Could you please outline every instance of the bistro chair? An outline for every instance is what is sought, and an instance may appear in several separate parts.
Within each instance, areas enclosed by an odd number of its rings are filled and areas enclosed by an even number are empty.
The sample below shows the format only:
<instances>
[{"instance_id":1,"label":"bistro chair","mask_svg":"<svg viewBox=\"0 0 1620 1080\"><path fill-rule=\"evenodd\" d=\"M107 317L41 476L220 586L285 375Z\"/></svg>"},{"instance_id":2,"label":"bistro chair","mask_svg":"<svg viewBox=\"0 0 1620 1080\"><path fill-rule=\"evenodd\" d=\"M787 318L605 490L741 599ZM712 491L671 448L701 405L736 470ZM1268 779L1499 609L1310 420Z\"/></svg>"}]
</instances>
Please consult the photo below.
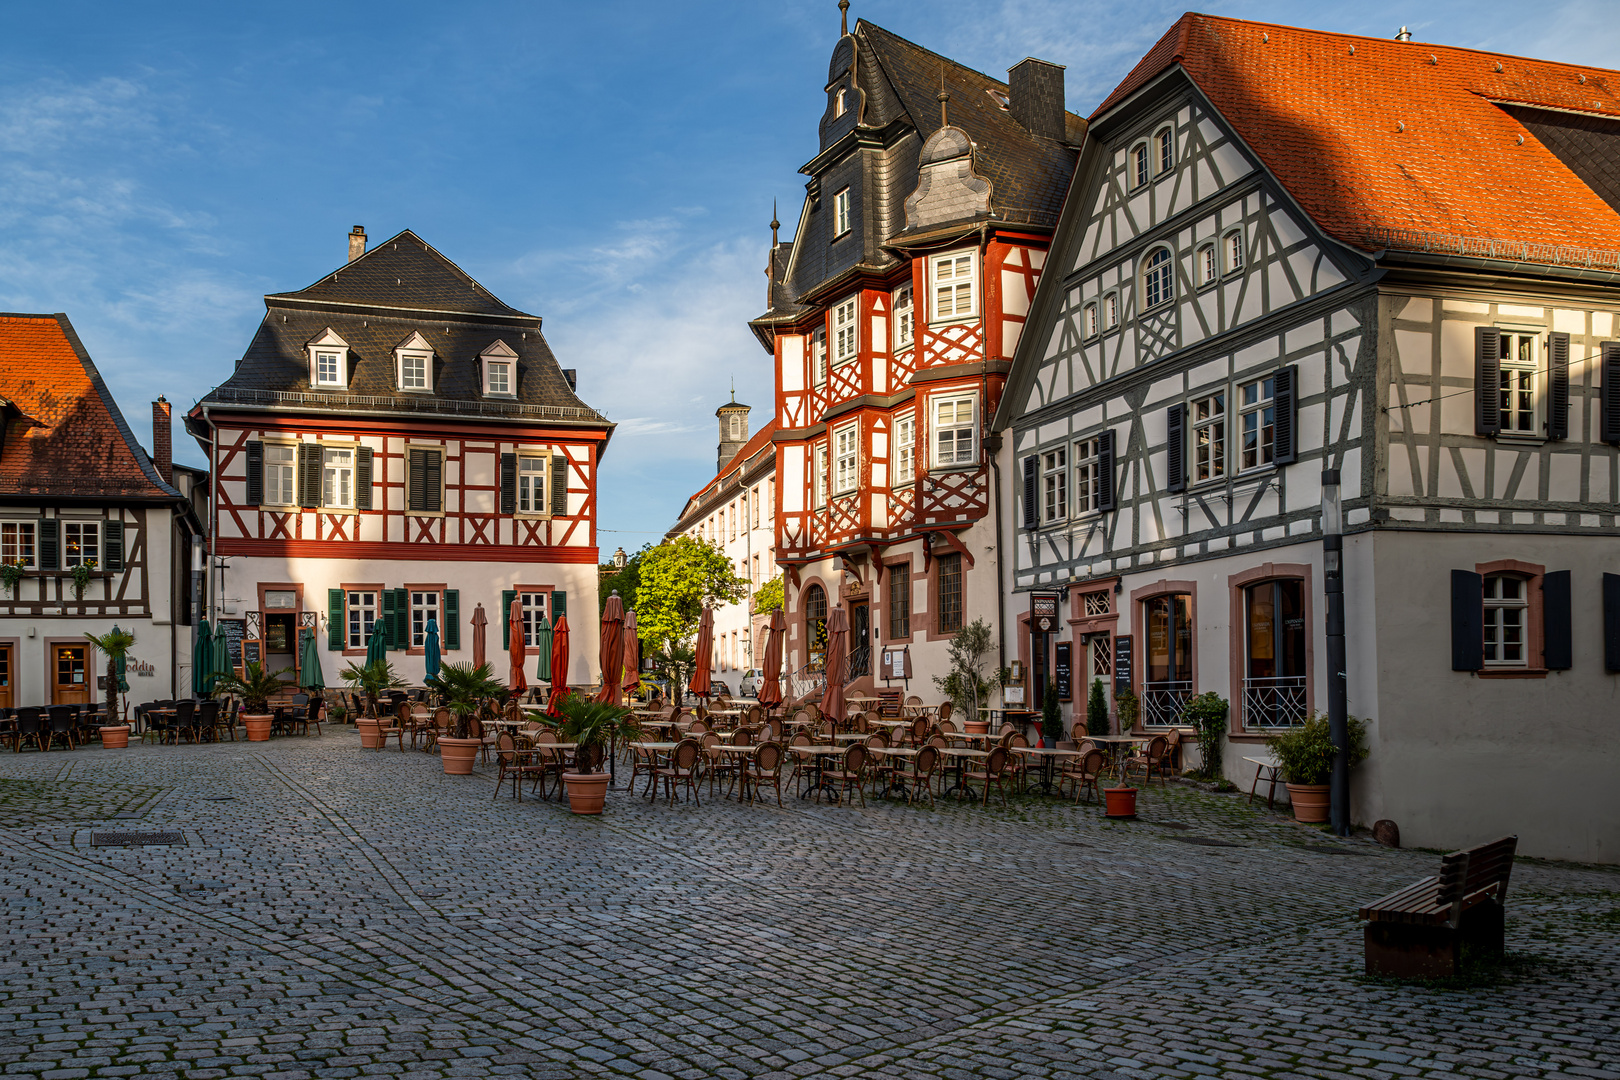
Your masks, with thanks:
<instances>
[{"instance_id":1,"label":"bistro chair","mask_svg":"<svg viewBox=\"0 0 1620 1080\"><path fill-rule=\"evenodd\" d=\"M403 740L403 729L395 718L379 708L378 722L379 750L384 747L388 739L394 739L402 753L404 749Z\"/></svg>"},{"instance_id":2,"label":"bistro chair","mask_svg":"<svg viewBox=\"0 0 1620 1080\"><path fill-rule=\"evenodd\" d=\"M864 797L865 769L871 753L865 745L857 743L849 746L843 753L842 768L824 771L823 780L837 788L841 786L845 800L852 789L858 794L864 808Z\"/></svg>"},{"instance_id":3,"label":"bistro chair","mask_svg":"<svg viewBox=\"0 0 1620 1080\"><path fill-rule=\"evenodd\" d=\"M942 724L950 720L953 714L954 708L953 700L947 699L940 706L937 712L937 720Z\"/></svg>"},{"instance_id":4,"label":"bistro chair","mask_svg":"<svg viewBox=\"0 0 1620 1080\"><path fill-rule=\"evenodd\" d=\"M314 723L317 736L321 735L321 713L323 702L317 694L309 700L306 707L306 714L303 726L304 734L308 734L309 725Z\"/></svg>"},{"instance_id":5,"label":"bistro chair","mask_svg":"<svg viewBox=\"0 0 1620 1080\"><path fill-rule=\"evenodd\" d=\"M42 709L35 707L25 707L18 710L13 744L15 752L20 752L23 744L31 740L40 751L46 750L45 733L45 724Z\"/></svg>"},{"instance_id":6,"label":"bistro chair","mask_svg":"<svg viewBox=\"0 0 1620 1080\"><path fill-rule=\"evenodd\" d=\"M528 753L517 749L514 737L509 733L503 732L496 737L496 757L499 769L494 798L498 798L503 781L510 775L513 782L513 797L522 802L521 781L525 778L533 778L543 784L546 767L530 762Z\"/></svg>"},{"instance_id":7,"label":"bistro chair","mask_svg":"<svg viewBox=\"0 0 1620 1080\"><path fill-rule=\"evenodd\" d=\"M965 775L965 780L969 782L978 781L984 784L983 806L988 806L991 782L995 784L1005 807L1006 801L1004 785L1004 776L1007 768L1010 752L1005 745L998 745L989 751L983 771L968 770Z\"/></svg>"},{"instance_id":8,"label":"bistro chair","mask_svg":"<svg viewBox=\"0 0 1620 1080\"><path fill-rule=\"evenodd\" d=\"M1098 783L1101 777L1106 771L1108 763L1107 755L1094 747L1084 751L1081 757L1074 759L1065 764L1059 776L1058 786L1060 795L1065 783L1072 781L1076 785L1075 802L1079 803L1085 791L1089 789L1099 802L1101 798Z\"/></svg>"},{"instance_id":9,"label":"bistro chair","mask_svg":"<svg viewBox=\"0 0 1620 1080\"><path fill-rule=\"evenodd\" d=\"M934 804L933 779L940 766L941 756L939 748L932 745L924 745L913 760L913 766L910 776L910 790L907 797L909 801L915 802L918 791L922 790L927 792L931 808Z\"/></svg>"},{"instance_id":10,"label":"bistro chair","mask_svg":"<svg viewBox=\"0 0 1620 1080\"><path fill-rule=\"evenodd\" d=\"M205 737L209 741L220 741L218 729L220 702L212 700L204 700L196 708L195 715L198 734Z\"/></svg>"},{"instance_id":11,"label":"bistro chair","mask_svg":"<svg viewBox=\"0 0 1620 1080\"><path fill-rule=\"evenodd\" d=\"M626 748L630 755L631 775L627 784L627 789L633 792L636 778L644 773L649 777L649 793L654 782L653 774L657 764L657 751L635 746L627 743Z\"/></svg>"},{"instance_id":12,"label":"bistro chair","mask_svg":"<svg viewBox=\"0 0 1620 1080\"><path fill-rule=\"evenodd\" d=\"M65 740L69 749L76 749L76 741L74 735L73 715L70 707L63 705L53 705L48 708L49 721L45 733L46 740L43 749L50 750L59 738Z\"/></svg>"},{"instance_id":13,"label":"bistro chair","mask_svg":"<svg viewBox=\"0 0 1620 1080\"><path fill-rule=\"evenodd\" d=\"M698 739L703 752L701 760L708 775L712 796L717 775L721 772L728 772L730 764L723 753L717 749L724 741L719 733L712 731L705 731Z\"/></svg>"},{"instance_id":14,"label":"bistro chair","mask_svg":"<svg viewBox=\"0 0 1620 1080\"><path fill-rule=\"evenodd\" d=\"M1165 737L1166 741L1165 753L1160 760L1161 771L1166 777L1180 774L1181 764L1181 746L1183 735L1180 729L1172 728Z\"/></svg>"},{"instance_id":15,"label":"bistro chair","mask_svg":"<svg viewBox=\"0 0 1620 1080\"><path fill-rule=\"evenodd\" d=\"M683 782L687 787L695 804L701 805L695 783L701 752L700 744L690 737L680 741L671 753L667 764L654 769L655 780L662 779L670 803L673 807L677 787Z\"/></svg>"},{"instance_id":16,"label":"bistro chair","mask_svg":"<svg viewBox=\"0 0 1620 1080\"><path fill-rule=\"evenodd\" d=\"M171 734L177 744L182 737L192 742L201 742L197 714L197 702L189 699L175 701L173 706L174 712Z\"/></svg>"},{"instance_id":17,"label":"bistro chair","mask_svg":"<svg viewBox=\"0 0 1620 1080\"><path fill-rule=\"evenodd\" d=\"M1125 777L1129 777L1133 768L1139 768L1143 771L1144 783L1149 783L1155 771L1160 774L1161 785L1168 785L1163 772L1163 762L1168 752L1168 739L1164 736L1155 736L1148 743L1143 753L1129 756L1125 763Z\"/></svg>"},{"instance_id":18,"label":"bistro chair","mask_svg":"<svg viewBox=\"0 0 1620 1080\"><path fill-rule=\"evenodd\" d=\"M796 795L801 794L799 785L802 778L809 778L813 773L815 761L812 755L792 753L794 764L790 779L793 781ZM791 736L790 747L808 747L814 745L814 741L808 733L801 731Z\"/></svg>"},{"instance_id":19,"label":"bistro chair","mask_svg":"<svg viewBox=\"0 0 1620 1080\"><path fill-rule=\"evenodd\" d=\"M927 740L930 730L930 720L924 715L918 715L912 719L909 733L912 747L920 747Z\"/></svg>"},{"instance_id":20,"label":"bistro chair","mask_svg":"<svg viewBox=\"0 0 1620 1080\"><path fill-rule=\"evenodd\" d=\"M1009 735L1003 738L1001 745L1007 748L1009 752L1008 768L1013 778L1015 791L1024 792L1029 765L1029 758L1015 751L1029 746L1028 739L1014 730Z\"/></svg>"},{"instance_id":21,"label":"bistro chair","mask_svg":"<svg viewBox=\"0 0 1620 1080\"><path fill-rule=\"evenodd\" d=\"M749 805L753 805L758 788L768 783L775 791L779 807L782 806L781 795L781 770L783 750L779 744L773 741L761 744L750 760L746 760L739 775L742 787L746 790Z\"/></svg>"}]
</instances>

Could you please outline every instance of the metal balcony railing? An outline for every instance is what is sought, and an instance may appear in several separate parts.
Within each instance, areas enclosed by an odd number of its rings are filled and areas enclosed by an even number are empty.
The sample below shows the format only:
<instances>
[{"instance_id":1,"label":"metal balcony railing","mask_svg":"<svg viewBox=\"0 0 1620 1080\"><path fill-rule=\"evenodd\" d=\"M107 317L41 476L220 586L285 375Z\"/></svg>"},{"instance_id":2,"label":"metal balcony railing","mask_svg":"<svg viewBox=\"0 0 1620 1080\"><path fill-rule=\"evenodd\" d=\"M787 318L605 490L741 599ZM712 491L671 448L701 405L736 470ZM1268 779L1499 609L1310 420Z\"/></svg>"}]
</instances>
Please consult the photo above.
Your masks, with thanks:
<instances>
[{"instance_id":1,"label":"metal balcony railing","mask_svg":"<svg viewBox=\"0 0 1620 1080\"><path fill-rule=\"evenodd\" d=\"M1147 727L1168 727L1178 725L1192 695L1191 680L1145 682L1141 696L1140 715L1142 724Z\"/></svg>"},{"instance_id":2,"label":"metal balcony railing","mask_svg":"<svg viewBox=\"0 0 1620 1080\"><path fill-rule=\"evenodd\" d=\"M453 399L426 395L406 397L349 394L338 392L281 391L220 386L204 397L205 402L291 407L313 407L342 410L505 418L531 418L544 420L607 423L605 415L594 409L569 406L556 406L494 401Z\"/></svg>"},{"instance_id":3,"label":"metal balcony railing","mask_svg":"<svg viewBox=\"0 0 1620 1080\"><path fill-rule=\"evenodd\" d=\"M1268 730L1296 726L1304 722L1306 714L1306 676L1295 677L1245 678L1243 689L1243 723L1245 728Z\"/></svg>"}]
</instances>

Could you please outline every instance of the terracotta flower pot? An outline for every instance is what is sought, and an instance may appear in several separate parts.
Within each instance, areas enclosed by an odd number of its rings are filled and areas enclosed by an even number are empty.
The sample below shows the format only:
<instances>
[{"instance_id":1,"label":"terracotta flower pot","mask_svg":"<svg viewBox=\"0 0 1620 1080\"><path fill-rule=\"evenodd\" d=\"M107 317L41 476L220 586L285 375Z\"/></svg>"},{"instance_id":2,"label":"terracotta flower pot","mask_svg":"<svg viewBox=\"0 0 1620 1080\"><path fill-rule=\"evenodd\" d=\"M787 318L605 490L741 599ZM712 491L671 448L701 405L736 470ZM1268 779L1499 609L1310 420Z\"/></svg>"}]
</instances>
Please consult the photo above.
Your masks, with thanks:
<instances>
[{"instance_id":1,"label":"terracotta flower pot","mask_svg":"<svg viewBox=\"0 0 1620 1080\"><path fill-rule=\"evenodd\" d=\"M964 731L968 734L989 734L989 721L966 721L964 724Z\"/></svg>"},{"instance_id":2,"label":"terracotta flower pot","mask_svg":"<svg viewBox=\"0 0 1620 1080\"><path fill-rule=\"evenodd\" d=\"M108 726L99 728L103 748L127 748L130 730L129 725L120 725L118 726Z\"/></svg>"},{"instance_id":3,"label":"terracotta flower pot","mask_svg":"<svg viewBox=\"0 0 1620 1080\"><path fill-rule=\"evenodd\" d=\"M361 718L355 722L360 735L362 748L379 749L382 745L382 740L379 731L379 724L377 720Z\"/></svg>"},{"instance_id":4,"label":"terracotta flower pot","mask_svg":"<svg viewBox=\"0 0 1620 1080\"><path fill-rule=\"evenodd\" d=\"M267 714L243 714L242 719L247 731L247 737L249 741L269 741L274 716Z\"/></svg>"},{"instance_id":5,"label":"terracotta flower pot","mask_svg":"<svg viewBox=\"0 0 1620 1080\"><path fill-rule=\"evenodd\" d=\"M1109 818L1131 819L1136 817L1136 801L1138 789L1130 787L1103 788L1106 809L1105 816Z\"/></svg>"},{"instance_id":6,"label":"terracotta flower pot","mask_svg":"<svg viewBox=\"0 0 1620 1080\"><path fill-rule=\"evenodd\" d=\"M444 772L448 775L470 775L482 744L481 739L464 739L441 737L437 740Z\"/></svg>"},{"instance_id":7,"label":"terracotta flower pot","mask_svg":"<svg viewBox=\"0 0 1620 1080\"><path fill-rule=\"evenodd\" d=\"M576 814L602 814L606 791L611 779L609 773L564 773L562 777L566 787L571 811Z\"/></svg>"},{"instance_id":8,"label":"terracotta flower pot","mask_svg":"<svg viewBox=\"0 0 1620 1080\"><path fill-rule=\"evenodd\" d=\"M1329 785L1300 785L1285 783L1296 820L1301 822L1312 823L1326 822L1329 818Z\"/></svg>"}]
</instances>

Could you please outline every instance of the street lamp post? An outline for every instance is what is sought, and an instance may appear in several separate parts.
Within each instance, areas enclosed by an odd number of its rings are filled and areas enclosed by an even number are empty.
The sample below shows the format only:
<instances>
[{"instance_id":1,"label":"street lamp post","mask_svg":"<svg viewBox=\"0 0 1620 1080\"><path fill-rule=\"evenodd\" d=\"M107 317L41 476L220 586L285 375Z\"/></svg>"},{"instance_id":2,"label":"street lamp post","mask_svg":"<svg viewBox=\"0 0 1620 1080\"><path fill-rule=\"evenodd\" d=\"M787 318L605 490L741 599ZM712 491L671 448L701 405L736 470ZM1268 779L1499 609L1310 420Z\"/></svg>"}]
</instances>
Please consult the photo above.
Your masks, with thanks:
<instances>
[{"instance_id":1,"label":"street lamp post","mask_svg":"<svg viewBox=\"0 0 1620 1080\"><path fill-rule=\"evenodd\" d=\"M1326 645L1328 677L1328 718L1330 735L1335 751L1332 765L1330 795L1330 823L1334 834L1349 836L1347 681L1343 581L1343 524L1339 469L1324 469L1322 475L1322 521L1324 564L1324 589L1326 600Z\"/></svg>"}]
</instances>

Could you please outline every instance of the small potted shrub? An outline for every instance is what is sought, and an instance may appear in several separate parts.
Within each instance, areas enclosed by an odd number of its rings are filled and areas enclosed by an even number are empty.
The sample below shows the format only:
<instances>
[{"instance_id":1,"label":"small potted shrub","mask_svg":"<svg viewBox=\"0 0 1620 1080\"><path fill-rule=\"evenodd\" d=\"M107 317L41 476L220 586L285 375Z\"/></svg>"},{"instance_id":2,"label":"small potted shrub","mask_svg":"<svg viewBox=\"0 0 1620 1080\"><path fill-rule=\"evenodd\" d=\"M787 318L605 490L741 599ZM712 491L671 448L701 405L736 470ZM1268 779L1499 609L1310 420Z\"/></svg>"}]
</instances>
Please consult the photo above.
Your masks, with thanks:
<instances>
[{"instance_id":1,"label":"small potted shrub","mask_svg":"<svg viewBox=\"0 0 1620 1080\"><path fill-rule=\"evenodd\" d=\"M584 695L570 694L558 703L556 717L547 718L556 730L559 741L576 744L575 755L576 771L563 773L571 811L577 814L601 814L605 801L605 792L611 780L609 773L600 771L614 737L633 738L634 729L630 708L594 701Z\"/></svg>"},{"instance_id":2,"label":"small potted shrub","mask_svg":"<svg viewBox=\"0 0 1620 1080\"><path fill-rule=\"evenodd\" d=\"M106 656L105 684L107 725L99 728L102 746L109 749L128 747L129 725L118 723L123 711L120 705L120 693L128 690L127 684L122 682L122 669L136 641L134 634L116 627L105 635L85 634L85 638Z\"/></svg>"},{"instance_id":3,"label":"small potted shrub","mask_svg":"<svg viewBox=\"0 0 1620 1080\"><path fill-rule=\"evenodd\" d=\"M500 693L504 688L503 684L493 679L491 664L487 663L475 667L470 663L443 663L437 675L427 679L425 684L439 695L454 717L453 735L437 738L443 769L446 775L470 775L482 743L481 739L472 737L472 724L474 716L483 701Z\"/></svg>"},{"instance_id":4,"label":"small potted shrub","mask_svg":"<svg viewBox=\"0 0 1620 1080\"><path fill-rule=\"evenodd\" d=\"M1137 725L1140 713L1140 700L1130 689L1118 691L1115 696L1115 710L1118 720L1120 732L1124 733L1133 731Z\"/></svg>"},{"instance_id":5,"label":"small potted shrub","mask_svg":"<svg viewBox=\"0 0 1620 1080\"><path fill-rule=\"evenodd\" d=\"M1047 747L1055 747L1056 743L1063 738L1064 732L1061 705L1053 682L1048 680L1043 690L1042 713L1042 746Z\"/></svg>"},{"instance_id":6,"label":"small potted shrub","mask_svg":"<svg viewBox=\"0 0 1620 1080\"><path fill-rule=\"evenodd\" d=\"M1326 822L1329 817L1329 792L1335 751L1326 717L1313 712L1301 725L1273 735L1267 741L1268 748L1279 764L1296 820L1308 823ZM1356 717L1347 718L1349 764L1352 769L1367 756L1365 723Z\"/></svg>"},{"instance_id":7,"label":"small potted shrub","mask_svg":"<svg viewBox=\"0 0 1620 1080\"><path fill-rule=\"evenodd\" d=\"M1201 765L1197 775L1202 779L1221 785L1224 781L1222 766L1223 744L1228 731L1229 702L1212 690L1191 698L1183 712L1182 720L1194 727L1200 751Z\"/></svg>"},{"instance_id":8,"label":"small potted shrub","mask_svg":"<svg viewBox=\"0 0 1620 1080\"><path fill-rule=\"evenodd\" d=\"M13 559L0 563L0 580L6 591L12 595L13 599L20 599L20 584L26 573L26 565L19 559Z\"/></svg>"},{"instance_id":9,"label":"small potted shrub","mask_svg":"<svg viewBox=\"0 0 1620 1080\"><path fill-rule=\"evenodd\" d=\"M380 749L383 743L380 731L381 722L376 715L376 703L381 693L388 689L404 685L386 658L380 658L367 664L358 665L351 662L340 675L351 688L364 696L366 703L366 715L357 716L355 722L361 741L362 748Z\"/></svg>"},{"instance_id":10,"label":"small potted shrub","mask_svg":"<svg viewBox=\"0 0 1620 1080\"><path fill-rule=\"evenodd\" d=\"M76 600L82 600L85 592L97 566L97 560L88 558L70 569L72 584Z\"/></svg>"},{"instance_id":11,"label":"small potted shrub","mask_svg":"<svg viewBox=\"0 0 1620 1080\"><path fill-rule=\"evenodd\" d=\"M269 698L283 690L288 684L279 677L292 669L285 668L273 673L267 673L259 662L250 662L245 665L242 675L226 674L220 676L216 685L217 692L238 694L242 700L242 717L249 741L268 741L274 717L269 711Z\"/></svg>"},{"instance_id":12,"label":"small potted shrub","mask_svg":"<svg viewBox=\"0 0 1620 1080\"><path fill-rule=\"evenodd\" d=\"M1089 692L1087 706L1087 735L1110 735L1110 725L1103 683L1100 679L1094 679ZM1130 730L1121 724L1121 733Z\"/></svg>"}]
</instances>

